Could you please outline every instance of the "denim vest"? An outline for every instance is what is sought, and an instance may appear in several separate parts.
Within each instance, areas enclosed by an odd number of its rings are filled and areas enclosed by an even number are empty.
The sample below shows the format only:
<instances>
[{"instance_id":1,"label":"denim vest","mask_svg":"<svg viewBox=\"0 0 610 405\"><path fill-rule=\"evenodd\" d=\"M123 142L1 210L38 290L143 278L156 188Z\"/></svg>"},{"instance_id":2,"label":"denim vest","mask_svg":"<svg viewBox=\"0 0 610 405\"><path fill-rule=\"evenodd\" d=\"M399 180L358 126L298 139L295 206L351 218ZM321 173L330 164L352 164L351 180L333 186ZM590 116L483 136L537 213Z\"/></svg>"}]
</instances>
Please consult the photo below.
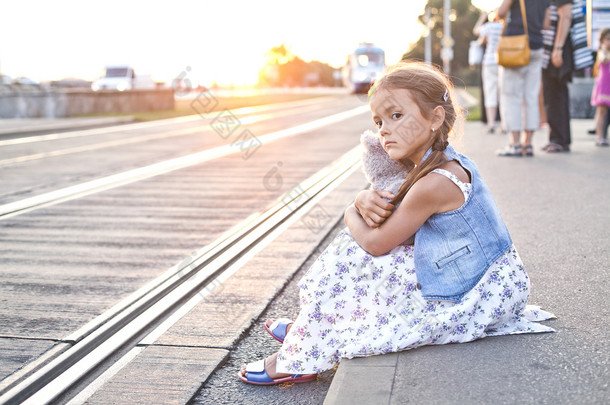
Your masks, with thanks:
<instances>
[{"instance_id":1,"label":"denim vest","mask_svg":"<svg viewBox=\"0 0 610 405\"><path fill-rule=\"evenodd\" d=\"M417 278L424 299L458 301L479 282L491 264L510 248L512 240L489 190L483 181L475 164L469 158L457 153L450 144L444 152L448 159L458 161L470 174L472 187L470 195L461 207L455 210L432 215L415 234L414 251L414 260ZM422 160L430 155L430 149Z\"/></svg>"}]
</instances>

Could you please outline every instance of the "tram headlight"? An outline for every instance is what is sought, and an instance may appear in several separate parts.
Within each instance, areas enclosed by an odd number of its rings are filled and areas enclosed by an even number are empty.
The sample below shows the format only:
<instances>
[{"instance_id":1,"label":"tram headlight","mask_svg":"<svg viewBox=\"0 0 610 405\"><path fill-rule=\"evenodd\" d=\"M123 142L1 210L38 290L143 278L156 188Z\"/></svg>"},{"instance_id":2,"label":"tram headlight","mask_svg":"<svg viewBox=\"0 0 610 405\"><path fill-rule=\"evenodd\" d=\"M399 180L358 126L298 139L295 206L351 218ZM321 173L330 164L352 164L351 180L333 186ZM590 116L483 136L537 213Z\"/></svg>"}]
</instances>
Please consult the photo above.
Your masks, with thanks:
<instances>
[{"instance_id":1,"label":"tram headlight","mask_svg":"<svg viewBox=\"0 0 610 405\"><path fill-rule=\"evenodd\" d=\"M354 82L367 82L369 78L366 72L355 72L354 75L353 80L354 78Z\"/></svg>"}]
</instances>

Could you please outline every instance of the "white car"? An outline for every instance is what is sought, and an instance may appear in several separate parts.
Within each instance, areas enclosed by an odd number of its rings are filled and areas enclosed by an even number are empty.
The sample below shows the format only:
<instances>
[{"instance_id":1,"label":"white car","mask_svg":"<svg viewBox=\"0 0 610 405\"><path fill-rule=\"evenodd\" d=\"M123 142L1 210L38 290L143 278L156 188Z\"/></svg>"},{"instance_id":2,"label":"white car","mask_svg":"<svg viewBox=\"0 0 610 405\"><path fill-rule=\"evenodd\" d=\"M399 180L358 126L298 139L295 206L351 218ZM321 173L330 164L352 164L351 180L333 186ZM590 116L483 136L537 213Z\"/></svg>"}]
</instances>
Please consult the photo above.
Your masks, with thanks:
<instances>
[{"instance_id":1,"label":"white car","mask_svg":"<svg viewBox=\"0 0 610 405\"><path fill-rule=\"evenodd\" d=\"M25 77L17 77L19 78L15 78L12 82L13 88L17 88L23 90L31 91L32 90L41 90L41 86L40 83L32 79Z\"/></svg>"},{"instance_id":2,"label":"white car","mask_svg":"<svg viewBox=\"0 0 610 405\"><path fill-rule=\"evenodd\" d=\"M0 75L0 92L10 92L13 90L11 77L10 77L6 75Z\"/></svg>"},{"instance_id":3,"label":"white car","mask_svg":"<svg viewBox=\"0 0 610 405\"><path fill-rule=\"evenodd\" d=\"M114 66L106 66L104 76L96 80L92 83L91 88L94 91L108 90L125 91L136 89L155 89L155 82L148 76L137 76L133 68L127 65L118 65Z\"/></svg>"}]
</instances>

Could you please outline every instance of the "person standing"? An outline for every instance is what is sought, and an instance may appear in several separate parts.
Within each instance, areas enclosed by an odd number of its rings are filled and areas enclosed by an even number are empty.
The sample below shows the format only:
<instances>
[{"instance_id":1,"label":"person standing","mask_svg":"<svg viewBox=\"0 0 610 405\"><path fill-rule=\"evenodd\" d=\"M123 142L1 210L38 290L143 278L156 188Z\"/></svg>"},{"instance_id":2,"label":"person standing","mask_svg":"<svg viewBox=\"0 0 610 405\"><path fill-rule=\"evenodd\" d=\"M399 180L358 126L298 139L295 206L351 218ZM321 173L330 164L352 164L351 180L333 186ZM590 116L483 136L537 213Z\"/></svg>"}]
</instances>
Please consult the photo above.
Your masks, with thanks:
<instances>
[{"instance_id":1,"label":"person standing","mask_svg":"<svg viewBox=\"0 0 610 405\"><path fill-rule=\"evenodd\" d=\"M584 0L552 0L550 10L550 29L544 37L544 43L545 53L543 59L543 83L546 111L549 118L549 144L542 148L550 153L570 151L571 138L569 104L569 96L567 83L571 81L572 72L592 66L593 62L592 54L587 44L587 35L585 19L582 9Z\"/></svg>"},{"instance_id":2,"label":"person standing","mask_svg":"<svg viewBox=\"0 0 610 405\"><path fill-rule=\"evenodd\" d=\"M550 2L546 0L524 0L526 21L523 21L521 6L519 0L504 0L497 11L500 18L508 19L504 35L508 36L521 35L525 33L525 25L527 25L530 51L530 61L528 65L514 68L500 67L501 87L501 106L503 121L510 134L510 144L504 149L497 152L498 156L533 156L532 140L534 132L539 127L539 113L538 104L540 87L543 50L543 44L542 31ZM521 140L521 131L524 135Z\"/></svg>"},{"instance_id":3,"label":"person standing","mask_svg":"<svg viewBox=\"0 0 610 405\"><path fill-rule=\"evenodd\" d=\"M498 42L502 32L503 25L498 20L496 10L489 13L482 13L481 17L473 29L473 33L479 37L479 42L486 45L482 63L482 74L483 90L487 120L487 131L489 135L495 133L495 124L497 115L499 92L498 66L495 54Z\"/></svg>"},{"instance_id":4,"label":"person standing","mask_svg":"<svg viewBox=\"0 0 610 405\"><path fill-rule=\"evenodd\" d=\"M591 105L596 107L595 119L597 140L596 141L596 146L602 146L606 147L609 145L606 136L606 119L608 110L610 106L610 28L605 28L600 31L599 48L597 53L598 71L591 97Z\"/></svg>"},{"instance_id":5,"label":"person standing","mask_svg":"<svg viewBox=\"0 0 610 405\"><path fill-rule=\"evenodd\" d=\"M564 152L570 152L571 137L568 84L571 80L573 68L572 47L570 39L570 30L572 19L572 0L552 0L550 7L550 17L551 25L545 47L545 53L543 61L543 88L547 121L549 125L549 143L542 149L549 153Z\"/></svg>"}]
</instances>

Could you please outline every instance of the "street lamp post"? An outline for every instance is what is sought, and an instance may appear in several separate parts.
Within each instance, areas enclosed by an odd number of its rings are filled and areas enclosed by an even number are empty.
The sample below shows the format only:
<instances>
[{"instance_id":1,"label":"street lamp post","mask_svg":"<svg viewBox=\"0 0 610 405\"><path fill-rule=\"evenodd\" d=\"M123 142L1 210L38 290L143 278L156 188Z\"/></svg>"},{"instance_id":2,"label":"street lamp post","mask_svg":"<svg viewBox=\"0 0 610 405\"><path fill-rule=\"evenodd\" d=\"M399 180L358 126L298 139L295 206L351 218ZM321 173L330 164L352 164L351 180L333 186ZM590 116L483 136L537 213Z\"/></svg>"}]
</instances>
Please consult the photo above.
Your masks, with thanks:
<instances>
[{"instance_id":1,"label":"street lamp post","mask_svg":"<svg viewBox=\"0 0 610 405\"><path fill-rule=\"evenodd\" d=\"M426 33L425 41L424 46L424 58L426 63L430 65L432 62L431 38L431 11L429 6L427 6L425 11Z\"/></svg>"},{"instance_id":2,"label":"street lamp post","mask_svg":"<svg viewBox=\"0 0 610 405\"><path fill-rule=\"evenodd\" d=\"M450 18L450 14L451 10L450 0L444 0L444 15L443 32L443 36L441 54L441 58L443 61L443 69L446 74L450 74L450 63L453 58L453 49L454 41L451 36Z\"/></svg>"}]
</instances>

